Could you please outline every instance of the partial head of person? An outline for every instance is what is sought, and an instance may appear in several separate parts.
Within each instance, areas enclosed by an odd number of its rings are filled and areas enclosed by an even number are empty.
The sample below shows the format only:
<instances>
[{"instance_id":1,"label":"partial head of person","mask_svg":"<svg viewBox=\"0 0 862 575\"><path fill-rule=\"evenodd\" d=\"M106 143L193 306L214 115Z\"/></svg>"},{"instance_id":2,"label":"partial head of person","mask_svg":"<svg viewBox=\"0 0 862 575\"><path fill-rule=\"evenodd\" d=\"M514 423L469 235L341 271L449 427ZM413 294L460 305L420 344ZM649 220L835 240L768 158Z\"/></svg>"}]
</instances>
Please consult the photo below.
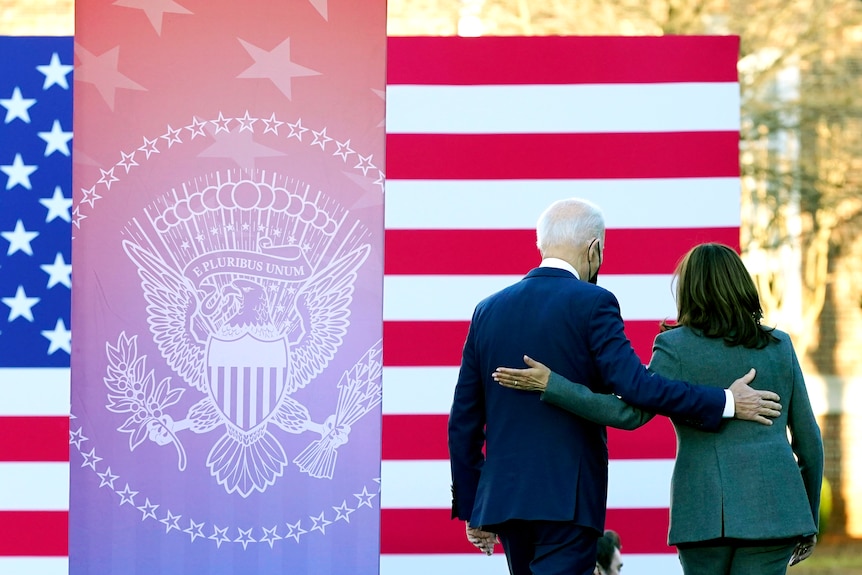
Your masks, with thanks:
<instances>
[{"instance_id":1,"label":"partial head of person","mask_svg":"<svg viewBox=\"0 0 862 575\"><path fill-rule=\"evenodd\" d=\"M605 242L605 224L601 208L586 200L573 198L554 202L541 215L537 223L537 246L543 258L558 258L570 263L578 272L580 279L595 284L602 261L602 254Z\"/></svg>"},{"instance_id":2,"label":"partial head of person","mask_svg":"<svg viewBox=\"0 0 862 575\"><path fill-rule=\"evenodd\" d=\"M677 312L676 326L687 326L701 331L706 337L721 338L730 346L742 345L749 348L763 348L776 339L771 333L771 329L761 325L763 313L756 286L737 252L728 246L717 243L705 243L692 248L682 259L675 271ZM666 329L674 326L662 323Z\"/></svg>"},{"instance_id":3,"label":"partial head of person","mask_svg":"<svg viewBox=\"0 0 862 575\"><path fill-rule=\"evenodd\" d=\"M593 575L621 575L621 571L623 566L621 555L621 547L619 537L615 532L609 530L597 540L597 552L596 567Z\"/></svg>"}]
</instances>

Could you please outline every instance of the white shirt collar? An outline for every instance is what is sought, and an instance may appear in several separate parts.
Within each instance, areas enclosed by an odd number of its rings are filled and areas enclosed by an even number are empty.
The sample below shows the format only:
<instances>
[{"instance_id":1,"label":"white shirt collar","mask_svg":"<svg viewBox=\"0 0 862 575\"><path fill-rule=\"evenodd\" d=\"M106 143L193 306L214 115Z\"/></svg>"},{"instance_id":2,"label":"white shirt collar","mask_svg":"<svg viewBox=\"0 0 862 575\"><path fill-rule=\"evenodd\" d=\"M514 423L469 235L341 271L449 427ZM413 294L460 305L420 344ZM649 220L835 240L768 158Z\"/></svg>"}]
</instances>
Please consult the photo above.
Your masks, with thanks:
<instances>
[{"instance_id":1,"label":"white shirt collar","mask_svg":"<svg viewBox=\"0 0 862 575\"><path fill-rule=\"evenodd\" d=\"M542 261L539 267L544 267L560 269L565 270L570 272L578 279L580 279L579 275L576 269L568 262L564 260L557 258L550 257L542 260Z\"/></svg>"}]
</instances>

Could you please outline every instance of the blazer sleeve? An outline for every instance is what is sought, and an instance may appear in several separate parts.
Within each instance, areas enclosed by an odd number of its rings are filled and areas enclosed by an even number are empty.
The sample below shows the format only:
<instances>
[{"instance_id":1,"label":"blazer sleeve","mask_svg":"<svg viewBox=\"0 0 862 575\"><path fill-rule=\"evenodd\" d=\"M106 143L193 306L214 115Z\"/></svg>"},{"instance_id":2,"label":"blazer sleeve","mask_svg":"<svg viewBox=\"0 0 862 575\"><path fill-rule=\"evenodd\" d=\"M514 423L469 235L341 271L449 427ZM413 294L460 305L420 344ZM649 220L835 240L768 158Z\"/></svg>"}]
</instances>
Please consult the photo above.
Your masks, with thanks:
<instances>
[{"instance_id":1,"label":"blazer sleeve","mask_svg":"<svg viewBox=\"0 0 862 575\"><path fill-rule=\"evenodd\" d=\"M475 312L462 353L462 361L456 386L448 423L448 441L452 482L452 518L470 521L481 472L484 462L483 447L485 440L485 398L481 375L478 366L474 330L476 315Z\"/></svg>"},{"instance_id":2,"label":"blazer sleeve","mask_svg":"<svg viewBox=\"0 0 862 575\"><path fill-rule=\"evenodd\" d=\"M583 418L598 424L626 430L634 430L644 425L654 417L654 413L629 405L615 395L592 392L589 388L572 382L560 375L552 372L546 389L541 395L541 400L571 412Z\"/></svg>"},{"instance_id":3,"label":"blazer sleeve","mask_svg":"<svg viewBox=\"0 0 862 575\"><path fill-rule=\"evenodd\" d=\"M588 324L591 352L604 381L609 385L612 392L619 396L627 403L667 416L680 418L694 427L706 430L717 430L721 422L726 400L724 390L714 387L693 385L687 382L669 379L648 371L634 351L624 331L624 326L618 302L613 294L605 290L601 290L591 311Z\"/></svg>"},{"instance_id":4,"label":"blazer sleeve","mask_svg":"<svg viewBox=\"0 0 862 575\"><path fill-rule=\"evenodd\" d=\"M792 449L797 457L799 467L808 498L815 525L819 527L819 515L820 501L824 463L824 452L820 430L812 410L802 372L791 343L790 351L792 358L793 386L788 415L788 424L791 434Z\"/></svg>"}]
</instances>

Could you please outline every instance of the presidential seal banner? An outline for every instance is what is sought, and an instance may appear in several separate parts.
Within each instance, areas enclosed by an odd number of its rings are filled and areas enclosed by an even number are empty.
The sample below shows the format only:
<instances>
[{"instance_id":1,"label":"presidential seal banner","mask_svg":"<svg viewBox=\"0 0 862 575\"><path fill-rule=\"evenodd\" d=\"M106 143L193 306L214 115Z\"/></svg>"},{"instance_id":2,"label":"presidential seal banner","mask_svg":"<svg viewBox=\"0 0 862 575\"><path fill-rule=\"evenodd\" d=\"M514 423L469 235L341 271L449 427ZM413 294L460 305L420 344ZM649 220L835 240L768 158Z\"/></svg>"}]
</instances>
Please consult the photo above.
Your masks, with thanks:
<instances>
[{"instance_id":1,"label":"presidential seal banner","mask_svg":"<svg viewBox=\"0 0 862 575\"><path fill-rule=\"evenodd\" d=\"M75 129L73 233L71 474L69 561L71 575L124 573L274 573L329 574L378 573L382 346L385 3L342 0L228 1L78 1L75 46Z\"/></svg>"}]
</instances>

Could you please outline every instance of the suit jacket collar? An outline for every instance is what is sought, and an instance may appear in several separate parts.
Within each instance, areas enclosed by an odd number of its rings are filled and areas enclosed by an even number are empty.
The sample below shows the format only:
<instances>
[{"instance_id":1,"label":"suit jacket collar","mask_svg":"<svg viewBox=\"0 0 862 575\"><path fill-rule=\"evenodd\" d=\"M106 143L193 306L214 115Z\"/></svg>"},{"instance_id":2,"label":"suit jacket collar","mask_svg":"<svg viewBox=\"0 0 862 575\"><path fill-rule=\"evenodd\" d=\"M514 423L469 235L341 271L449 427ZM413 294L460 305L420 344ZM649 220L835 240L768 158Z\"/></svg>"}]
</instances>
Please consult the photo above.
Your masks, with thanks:
<instances>
[{"instance_id":1,"label":"suit jacket collar","mask_svg":"<svg viewBox=\"0 0 862 575\"><path fill-rule=\"evenodd\" d=\"M579 275L577 271L570 263L564 260L558 258L552 257L543 259L539 267L545 267L561 269L571 272L577 279L580 279Z\"/></svg>"},{"instance_id":2,"label":"suit jacket collar","mask_svg":"<svg viewBox=\"0 0 862 575\"><path fill-rule=\"evenodd\" d=\"M537 267L530 271L525 277L524 279L536 277L554 277L577 280L576 276L569 271L557 268L547 267Z\"/></svg>"}]
</instances>

